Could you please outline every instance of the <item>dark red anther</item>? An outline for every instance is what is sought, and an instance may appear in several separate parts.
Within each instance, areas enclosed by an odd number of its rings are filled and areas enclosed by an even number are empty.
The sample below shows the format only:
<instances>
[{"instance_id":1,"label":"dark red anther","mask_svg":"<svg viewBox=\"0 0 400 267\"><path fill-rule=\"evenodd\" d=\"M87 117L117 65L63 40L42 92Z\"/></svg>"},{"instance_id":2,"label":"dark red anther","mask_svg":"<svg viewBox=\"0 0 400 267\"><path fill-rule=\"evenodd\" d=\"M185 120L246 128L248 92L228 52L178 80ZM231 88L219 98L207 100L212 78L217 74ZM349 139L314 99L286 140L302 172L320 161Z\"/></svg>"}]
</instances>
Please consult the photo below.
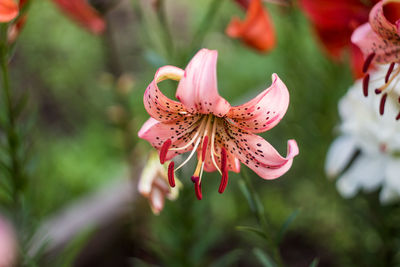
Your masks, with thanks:
<instances>
[{"instance_id":1,"label":"dark red anther","mask_svg":"<svg viewBox=\"0 0 400 267\"><path fill-rule=\"evenodd\" d=\"M375 89L375 94L378 95L382 92L380 89Z\"/></svg>"},{"instance_id":2,"label":"dark red anther","mask_svg":"<svg viewBox=\"0 0 400 267\"><path fill-rule=\"evenodd\" d=\"M201 186L199 181L199 177L195 176L192 176L191 179L194 184L195 188L195 193L198 200L201 200L202 198Z\"/></svg>"},{"instance_id":3,"label":"dark red anther","mask_svg":"<svg viewBox=\"0 0 400 267\"><path fill-rule=\"evenodd\" d=\"M369 74L366 74L363 79L363 93L366 98L368 95L369 79L370 78Z\"/></svg>"},{"instance_id":4,"label":"dark red anther","mask_svg":"<svg viewBox=\"0 0 400 267\"><path fill-rule=\"evenodd\" d=\"M396 120L399 120L400 118L400 111L396 117Z\"/></svg>"},{"instance_id":5,"label":"dark red anther","mask_svg":"<svg viewBox=\"0 0 400 267\"><path fill-rule=\"evenodd\" d=\"M399 96L398 101L400 104L400 98Z\"/></svg>"},{"instance_id":6,"label":"dark red anther","mask_svg":"<svg viewBox=\"0 0 400 267\"><path fill-rule=\"evenodd\" d=\"M372 53L368 55L368 56L364 62L363 69L362 68L363 73L366 73L372 61L375 56L375 53Z\"/></svg>"},{"instance_id":7,"label":"dark red anther","mask_svg":"<svg viewBox=\"0 0 400 267\"><path fill-rule=\"evenodd\" d=\"M394 68L395 64L395 62L392 62L389 68L385 77L385 83L388 83L390 76L390 75L392 72Z\"/></svg>"},{"instance_id":8,"label":"dark red anther","mask_svg":"<svg viewBox=\"0 0 400 267\"><path fill-rule=\"evenodd\" d=\"M219 188L218 192L221 194L223 193L227 185L228 181L228 171L225 170L222 174L221 182Z\"/></svg>"},{"instance_id":9,"label":"dark red anther","mask_svg":"<svg viewBox=\"0 0 400 267\"><path fill-rule=\"evenodd\" d=\"M202 161L205 161L205 159L208 143L208 136L205 136L204 141L203 139L202 150Z\"/></svg>"},{"instance_id":10,"label":"dark red anther","mask_svg":"<svg viewBox=\"0 0 400 267\"><path fill-rule=\"evenodd\" d=\"M381 116L382 115L384 114L385 105L387 97L387 93L383 94L383 95L381 99L380 104L379 110Z\"/></svg>"},{"instance_id":11,"label":"dark red anther","mask_svg":"<svg viewBox=\"0 0 400 267\"><path fill-rule=\"evenodd\" d=\"M171 145L171 139L167 139L163 144L160 150L160 163L163 164L164 164L168 150Z\"/></svg>"},{"instance_id":12,"label":"dark red anther","mask_svg":"<svg viewBox=\"0 0 400 267\"><path fill-rule=\"evenodd\" d=\"M174 170L174 163L172 160L169 164L168 169L168 180L171 187L175 187Z\"/></svg>"}]
</instances>

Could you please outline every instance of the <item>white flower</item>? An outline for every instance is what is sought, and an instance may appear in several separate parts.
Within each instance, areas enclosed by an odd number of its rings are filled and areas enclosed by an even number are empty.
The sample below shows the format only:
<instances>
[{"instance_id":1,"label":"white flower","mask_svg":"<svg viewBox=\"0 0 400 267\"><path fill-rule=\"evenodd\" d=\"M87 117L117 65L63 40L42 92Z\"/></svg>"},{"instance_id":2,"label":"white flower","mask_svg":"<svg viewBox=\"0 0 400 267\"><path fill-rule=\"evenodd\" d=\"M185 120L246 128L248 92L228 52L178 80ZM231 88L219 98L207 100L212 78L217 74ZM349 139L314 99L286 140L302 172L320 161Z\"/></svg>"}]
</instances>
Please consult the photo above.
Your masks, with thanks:
<instances>
[{"instance_id":1,"label":"white flower","mask_svg":"<svg viewBox=\"0 0 400 267\"><path fill-rule=\"evenodd\" d=\"M343 172L337 183L337 188L343 197L352 197L360 190L370 192L382 187L380 194L381 203L387 203L399 199L400 195L400 120L395 120L398 113L400 85L398 85L400 78L396 76L390 85L395 87L390 91L384 104L384 113L380 116L380 108L382 112L382 96L371 91L383 85L389 65L384 65L371 74L369 88L370 92L368 97L363 96L362 81L357 81L339 102L339 111L342 122L339 128L342 135L335 140L328 151L325 167L326 174L331 177L336 176ZM396 66L395 71L400 67Z\"/></svg>"},{"instance_id":2,"label":"white flower","mask_svg":"<svg viewBox=\"0 0 400 267\"><path fill-rule=\"evenodd\" d=\"M170 200L175 200L179 194L179 190L182 186L179 180L175 177L176 187L170 187L168 180L168 172L166 168L159 162L159 158L157 152L153 151L155 152L151 152L147 163L145 167L142 172L141 176L139 180L138 189L141 194L148 199L152 210L154 214L158 215L164 207L165 198L168 198Z\"/></svg>"}]
</instances>

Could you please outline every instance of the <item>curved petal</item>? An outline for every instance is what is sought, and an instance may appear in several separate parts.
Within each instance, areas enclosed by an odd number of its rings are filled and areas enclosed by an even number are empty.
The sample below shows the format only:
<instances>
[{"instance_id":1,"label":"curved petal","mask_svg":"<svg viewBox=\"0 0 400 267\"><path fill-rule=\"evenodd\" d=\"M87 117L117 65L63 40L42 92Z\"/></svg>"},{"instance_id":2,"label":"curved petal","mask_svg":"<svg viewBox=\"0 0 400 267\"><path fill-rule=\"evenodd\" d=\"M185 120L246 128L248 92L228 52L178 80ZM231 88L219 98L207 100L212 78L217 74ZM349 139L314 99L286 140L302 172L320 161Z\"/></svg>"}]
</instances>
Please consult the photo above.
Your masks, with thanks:
<instances>
[{"instance_id":1,"label":"curved petal","mask_svg":"<svg viewBox=\"0 0 400 267\"><path fill-rule=\"evenodd\" d=\"M105 21L95 9L85 0L53 0L53 2L57 4L60 8L60 9L77 22L86 28L90 31L95 34L101 34L105 29Z\"/></svg>"},{"instance_id":2,"label":"curved petal","mask_svg":"<svg viewBox=\"0 0 400 267\"><path fill-rule=\"evenodd\" d=\"M382 170L385 165L385 159L381 157L374 157L366 155L362 155L357 158L353 163L349 169L340 177L337 183L337 188L341 195L347 198L352 197L356 194L359 189L363 189L364 191L369 192L376 190L383 181L384 177Z\"/></svg>"},{"instance_id":3,"label":"curved petal","mask_svg":"<svg viewBox=\"0 0 400 267\"><path fill-rule=\"evenodd\" d=\"M176 94L176 98L180 100L189 112L207 114L211 113L218 117L222 117L230 110L230 104L218 94L217 84L216 67L218 54L216 50L201 49L192 59L186 68L184 74L179 83Z\"/></svg>"},{"instance_id":4,"label":"curved petal","mask_svg":"<svg viewBox=\"0 0 400 267\"><path fill-rule=\"evenodd\" d=\"M352 34L351 41L355 44L360 48L364 55L375 53L374 61L382 64L394 62L399 62L400 43L395 44L395 43L382 39L379 35L374 32L369 23L365 23L356 29Z\"/></svg>"},{"instance_id":5,"label":"curved petal","mask_svg":"<svg viewBox=\"0 0 400 267\"><path fill-rule=\"evenodd\" d=\"M398 34L396 24L397 21L400 17L396 19L397 15L396 9L400 9L400 3L390 2L385 3L381 1L374 6L370 12L369 19L370 24L372 28L378 35L384 39L391 41L399 41L400 37ZM392 21L389 20L394 20Z\"/></svg>"},{"instance_id":6,"label":"curved petal","mask_svg":"<svg viewBox=\"0 0 400 267\"><path fill-rule=\"evenodd\" d=\"M227 35L233 38L240 38L249 46L259 51L264 52L269 51L275 47L276 42L274 26L266 9L264 9L262 5L261 0L252 0L247 10L246 15L246 19L243 21L241 21L237 18L233 18L229 24L226 30Z\"/></svg>"},{"instance_id":7,"label":"curved petal","mask_svg":"<svg viewBox=\"0 0 400 267\"><path fill-rule=\"evenodd\" d=\"M288 171L292 164L292 160L299 152L296 141L292 140L288 140L288 147L287 156L283 157L276 151L274 147L261 137L250 133L231 125L227 122L222 123L220 121L217 130L217 136L220 141L230 153L231 153L260 176L265 179L274 179L279 177Z\"/></svg>"},{"instance_id":8,"label":"curved petal","mask_svg":"<svg viewBox=\"0 0 400 267\"><path fill-rule=\"evenodd\" d=\"M332 143L327 154L325 165L325 171L328 176L332 177L336 176L343 171L345 167L349 164L351 160L354 156L357 150L356 141L352 137L348 136L340 136Z\"/></svg>"},{"instance_id":9,"label":"curved petal","mask_svg":"<svg viewBox=\"0 0 400 267\"><path fill-rule=\"evenodd\" d=\"M171 66L166 66L159 68L154 77L153 81L149 85L145 91L143 100L145 108L151 117L155 118L159 121L167 122L174 121L178 119L183 117L186 111L182 103L172 100L165 96L160 90L157 85L161 81L168 79L179 81L183 75L183 70L179 68Z\"/></svg>"},{"instance_id":10,"label":"curved petal","mask_svg":"<svg viewBox=\"0 0 400 267\"><path fill-rule=\"evenodd\" d=\"M138 134L139 137L148 141L152 146L158 150L160 150L163 144L166 140L171 139L171 148L182 147L191 141L197 129L195 125L199 118L198 116L189 116L175 121L170 123L163 123L151 118L146 121L140 130ZM169 160L179 154L184 153L193 149L193 144L184 149L175 151L169 151L166 156L166 160Z\"/></svg>"},{"instance_id":11,"label":"curved petal","mask_svg":"<svg viewBox=\"0 0 400 267\"><path fill-rule=\"evenodd\" d=\"M231 119L234 125L242 129L255 133L264 132L274 127L283 117L287 110L289 103L289 93L287 88L277 75L273 73L272 78L273 81L271 86L256 97L245 104L231 108L227 115L228 118Z\"/></svg>"},{"instance_id":12,"label":"curved petal","mask_svg":"<svg viewBox=\"0 0 400 267\"><path fill-rule=\"evenodd\" d=\"M16 18L19 12L18 4L13 0L2 0L0 3L0 23L8 22Z\"/></svg>"}]
</instances>

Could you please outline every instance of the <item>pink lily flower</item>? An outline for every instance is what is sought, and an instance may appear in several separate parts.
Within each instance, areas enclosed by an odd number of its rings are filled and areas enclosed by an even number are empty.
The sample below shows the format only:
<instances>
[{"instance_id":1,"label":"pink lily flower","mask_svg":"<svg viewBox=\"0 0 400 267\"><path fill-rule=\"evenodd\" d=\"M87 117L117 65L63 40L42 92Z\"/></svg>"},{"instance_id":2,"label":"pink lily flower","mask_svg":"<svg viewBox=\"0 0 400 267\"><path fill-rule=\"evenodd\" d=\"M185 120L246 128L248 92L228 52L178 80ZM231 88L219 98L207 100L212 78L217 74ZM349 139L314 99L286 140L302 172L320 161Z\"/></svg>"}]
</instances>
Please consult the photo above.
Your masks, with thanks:
<instances>
[{"instance_id":1,"label":"pink lily flower","mask_svg":"<svg viewBox=\"0 0 400 267\"><path fill-rule=\"evenodd\" d=\"M374 90L376 94L382 94L379 111L382 116L384 113L386 100L389 95L396 95L400 103L399 95L394 90L397 84L393 82L400 73L400 69L399 65L400 61L400 1L387 0L378 2L372 9L369 15L369 22L358 27L354 32L351 39L353 43L358 46L366 57L363 68L365 74L363 82L363 88L364 96L368 96L369 82L370 75L367 73L371 63L384 64L390 64L384 80L384 84ZM400 119L400 111L396 117L396 121Z\"/></svg>"},{"instance_id":2,"label":"pink lily flower","mask_svg":"<svg viewBox=\"0 0 400 267\"><path fill-rule=\"evenodd\" d=\"M138 133L139 137L149 141L153 147L159 150L160 161L162 164L180 154L191 151L189 157L175 169L173 160L169 165L168 169L169 183L173 188L174 172L184 166L197 151L198 162L192 178L198 200L202 198L201 185L203 171L209 172L218 171L222 176L218 192L223 193L228 181L228 171L240 172L240 162L245 164L264 179L276 179L288 171L292 164L293 157L299 153L296 141L288 140L288 152L286 157L282 157L267 141L255 134L267 131L277 125L284 115L288 107L289 101L289 94L285 85L276 74L272 74L272 85L252 100L242 105L233 107L223 98L218 94L216 68L218 52L214 50L201 49L192 59L185 70L172 66L161 67L156 73L154 79L147 88L144 95L144 105L151 118L147 120ZM169 99L159 90L157 83L167 79L179 81L176 97L179 101Z\"/></svg>"}]
</instances>

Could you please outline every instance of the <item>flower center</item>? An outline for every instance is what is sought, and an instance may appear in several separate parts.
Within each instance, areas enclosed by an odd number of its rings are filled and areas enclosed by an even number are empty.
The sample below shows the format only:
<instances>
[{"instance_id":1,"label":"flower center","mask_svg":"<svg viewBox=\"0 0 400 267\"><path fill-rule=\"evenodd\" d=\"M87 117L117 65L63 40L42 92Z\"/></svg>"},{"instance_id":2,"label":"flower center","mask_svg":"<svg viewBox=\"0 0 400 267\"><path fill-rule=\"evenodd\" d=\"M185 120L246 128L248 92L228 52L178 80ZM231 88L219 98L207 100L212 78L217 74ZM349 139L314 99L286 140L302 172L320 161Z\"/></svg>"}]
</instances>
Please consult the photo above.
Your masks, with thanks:
<instances>
[{"instance_id":1,"label":"flower center","mask_svg":"<svg viewBox=\"0 0 400 267\"><path fill-rule=\"evenodd\" d=\"M392 62L389 67L386 73L385 77L379 77L373 81L382 80L384 79L384 83L379 87L374 90L376 95L382 94L380 102L379 111L380 115L384 115L386 101L389 93L395 93L400 104L400 98L394 90L397 86L400 80L395 78L398 78L400 73L400 66L398 63L396 67L396 62ZM363 70L365 74L363 81L363 92L365 97L368 97L368 92L370 80L370 76L367 72L370 65L372 61L375 56L375 53L371 53L366 59L364 63ZM396 117L396 121L400 119L400 111Z\"/></svg>"},{"instance_id":2,"label":"flower center","mask_svg":"<svg viewBox=\"0 0 400 267\"><path fill-rule=\"evenodd\" d=\"M195 132L191 140L181 147L170 147L172 143L171 139L167 139L163 144L160 150L160 161L163 165L168 151L177 151L184 150L192 146L191 152L187 158L176 168L174 168L175 164L172 160L168 167L168 179L171 187L175 187L174 173L188 163L197 150L198 152L198 161L194 172L191 179L195 187L195 192L198 199L202 199L201 184L202 178L207 152L208 152L211 158L211 162L222 176L222 177L219 189L219 193L223 193L226 187L228 181L227 160L227 153L223 145L220 148L221 151L218 155L216 148L216 133L217 123L220 118L210 114L205 115L189 128L187 130L188 133L195 131ZM217 163L217 158L219 158L220 166Z\"/></svg>"}]
</instances>

